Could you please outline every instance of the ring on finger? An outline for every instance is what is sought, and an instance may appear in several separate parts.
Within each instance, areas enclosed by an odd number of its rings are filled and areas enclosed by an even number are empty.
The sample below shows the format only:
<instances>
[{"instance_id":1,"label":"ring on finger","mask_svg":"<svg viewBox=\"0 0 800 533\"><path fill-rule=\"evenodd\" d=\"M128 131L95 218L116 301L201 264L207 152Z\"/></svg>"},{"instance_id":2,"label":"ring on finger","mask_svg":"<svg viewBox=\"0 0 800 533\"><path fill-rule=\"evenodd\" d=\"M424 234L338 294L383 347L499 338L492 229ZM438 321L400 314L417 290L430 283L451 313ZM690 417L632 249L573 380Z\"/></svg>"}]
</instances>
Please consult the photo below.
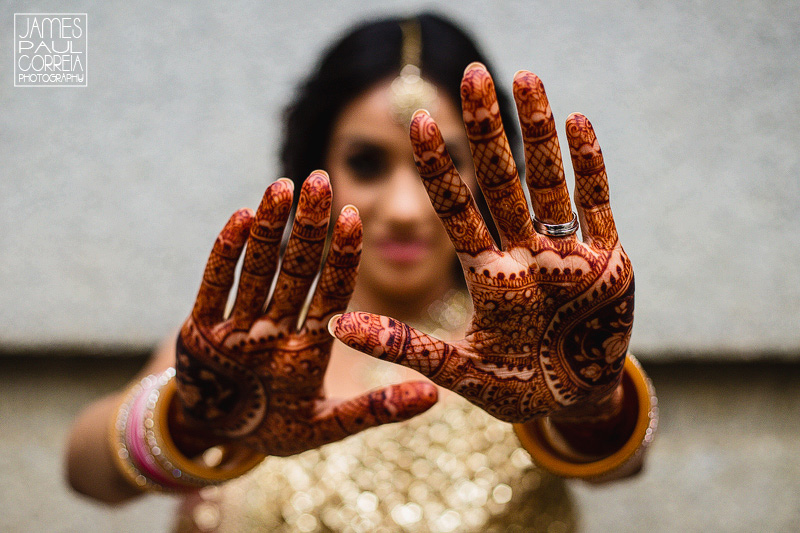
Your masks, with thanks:
<instances>
[{"instance_id":1,"label":"ring on finger","mask_svg":"<svg viewBox=\"0 0 800 533\"><path fill-rule=\"evenodd\" d=\"M534 216L533 221L534 229L540 234L552 237L562 237L571 235L577 232L579 226L577 214L574 211L572 220L566 223L556 224L548 224L541 221Z\"/></svg>"}]
</instances>

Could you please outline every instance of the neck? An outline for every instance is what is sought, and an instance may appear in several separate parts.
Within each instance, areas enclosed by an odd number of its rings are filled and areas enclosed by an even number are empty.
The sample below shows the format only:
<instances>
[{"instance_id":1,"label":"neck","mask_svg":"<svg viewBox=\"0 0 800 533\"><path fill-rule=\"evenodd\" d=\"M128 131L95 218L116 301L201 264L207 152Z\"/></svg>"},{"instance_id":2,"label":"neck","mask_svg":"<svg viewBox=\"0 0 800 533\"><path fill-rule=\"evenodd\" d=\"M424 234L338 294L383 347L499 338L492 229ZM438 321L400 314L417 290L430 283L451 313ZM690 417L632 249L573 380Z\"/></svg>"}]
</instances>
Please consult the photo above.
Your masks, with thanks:
<instances>
[{"instance_id":1,"label":"neck","mask_svg":"<svg viewBox=\"0 0 800 533\"><path fill-rule=\"evenodd\" d=\"M453 283L439 285L432 290L423 291L418 294L403 294L397 297L385 293L377 294L357 285L350 303L350 308L357 310L388 316L410 324L425 322L429 320L428 309L433 303L445 297L454 287Z\"/></svg>"}]
</instances>

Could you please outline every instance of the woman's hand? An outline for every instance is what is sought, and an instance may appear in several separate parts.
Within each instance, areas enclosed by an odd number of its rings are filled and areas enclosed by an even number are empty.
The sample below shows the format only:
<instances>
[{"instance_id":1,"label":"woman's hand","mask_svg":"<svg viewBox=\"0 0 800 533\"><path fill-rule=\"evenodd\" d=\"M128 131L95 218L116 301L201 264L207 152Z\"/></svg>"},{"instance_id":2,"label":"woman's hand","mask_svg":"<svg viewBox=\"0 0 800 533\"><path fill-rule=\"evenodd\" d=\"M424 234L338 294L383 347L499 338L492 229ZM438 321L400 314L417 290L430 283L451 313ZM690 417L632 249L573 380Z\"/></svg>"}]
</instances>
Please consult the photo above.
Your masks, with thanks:
<instances>
[{"instance_id":1,"label":"woman's hand","mask_svg":"<svg viewBox=\"0 0 800 533\"><path fill-rule=\"evenodd\" d=\"M271 300L266 299L277 269L280 245L292 203L293 183L283 178L269 186L255 215L248 209L236 211L218 237L209 258L194 309L182 327L177 342L177 386L182 409L176 409L178 425L194 438L207 436L206 443L237 440L265 454L288 455L305 451L376 425L404 420L426 410L436 402L436 388L426 383L405 383L388 387L345 401L326 398L322 385L333 340L326 327L329 317L345 309L354 288L361 247L362 229L358 211L350 205L343 209L334 228L330 251L304 321L298 330L298 318L320 267L331 211L331 187L326 173L319 171L311 174L302 187L295 219ZM235 301L229 316L224 315L237 263L246 244L246 248ZM184 437L191 447L202 449L201 444Z\"/></svg>"},{"instance_id":2,"label":"woman's hand","mask_svg":"<svg viewBox=\"0 0 800 533\"><path fill-rule=\"evenodd\" d=\"M460 258L475 310L465 339L448 344L390 318L360 312L348 313L331 321L332 332L343 342L372 356L413 368L445 388L451 389L503 421L520 422L552 414L570 417L603 416L602 410L618 411L618 386L632 330L634 284L631 264L619 242L609 203L608 184L601 152L589 120L576 113L567 119L567 135L576 178L575 201L583 235L549 236L536 232L503 127L492 80L482 64L468 66L462 84L463 114L478 180L503 239L499 249L494 243L466 185L461 180L447 152L437 125L426 112L417 112L411 124L411 139L420 176ZM541 82L534 74L522 71L515 76L514 91L524 138L527 180L536 218L546 224L566 224L573 218L553 116Z\"/></svg>"}]
</instances>

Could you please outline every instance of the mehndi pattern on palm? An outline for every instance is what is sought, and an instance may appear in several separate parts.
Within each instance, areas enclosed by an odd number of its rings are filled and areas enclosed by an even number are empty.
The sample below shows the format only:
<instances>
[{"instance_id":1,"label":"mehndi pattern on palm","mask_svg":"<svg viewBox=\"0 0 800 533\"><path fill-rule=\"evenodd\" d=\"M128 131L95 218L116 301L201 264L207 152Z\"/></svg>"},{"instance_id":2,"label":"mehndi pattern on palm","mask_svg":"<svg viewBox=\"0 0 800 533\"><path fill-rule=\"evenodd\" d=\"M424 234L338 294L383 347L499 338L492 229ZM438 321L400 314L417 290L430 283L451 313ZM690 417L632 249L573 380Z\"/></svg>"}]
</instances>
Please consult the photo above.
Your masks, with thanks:
<instances>
[{"instance_id":1,"label":"mehndi pattern on palm","mask_svg":"<svg viewBox=\"0 0 800 533\"><path fill-rule=\"evenodd\" d=\"M446 343L393 319L360 312L346 314L332 320L332 332L345 343L370 355L415 369L439 385L455 391L498 418L511 422L524 422L537 417L570 412L580 405L609 398L619 383L632 330L634 286L632 264L620 245L611 212L604 161L590 122L577 113L567 119L567 136L576 176L575 202L582 229L582 241L576 235L549 237L536 233L498 110L493 81L483 65L475 63L467 67L462 85L463 115L479 183L501 235L501 247L493 241L469 191L450 159L437 125L427 113L419 110L412 121L410 134L418 170L433 205L458 253L475 310L464 340ZM540 79L530 72L521 71L515 76L514 89L525 145L528 185L536 218L551 223L569 223L572 213L553 116Z\"/></svg>"}]
</instances>

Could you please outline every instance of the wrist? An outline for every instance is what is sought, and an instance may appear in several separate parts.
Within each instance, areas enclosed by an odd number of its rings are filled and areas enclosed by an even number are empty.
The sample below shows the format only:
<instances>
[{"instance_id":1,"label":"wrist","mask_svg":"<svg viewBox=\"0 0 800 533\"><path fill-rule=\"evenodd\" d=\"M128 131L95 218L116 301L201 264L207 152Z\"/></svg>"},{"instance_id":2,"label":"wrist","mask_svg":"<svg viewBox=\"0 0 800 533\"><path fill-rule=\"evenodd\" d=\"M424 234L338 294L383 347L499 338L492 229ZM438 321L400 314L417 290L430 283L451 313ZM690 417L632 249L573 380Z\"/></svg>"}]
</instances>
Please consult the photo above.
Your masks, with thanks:
<instances>
[{"instance_id":1,"label":"wrist","mask_svg":"<svg viewBox=\"0 0 800 533\"><path fill-rule=\"evenodd\" d=\"M625 388L622 382L622 374L614 387L604 394L568 407L550 415L551 419L566 424L594 424L598 425L609 424L620 417L625 402Z\"/></svg>"},{"instance_id":2,"label":"wrist","mask_svg":"<svg viewBox=\"0 0 800 533\"><path fill-rule=\"evenodd\" d=\"M184 455L188 457L194 457L213 447L226 443L229 439L216 435L207 425L193 419L187 414L177 393L167 409L166 415L168 431L177 449Z\"/></svg>"},{"instance_id":3,"label":"wrist","mask_svg":"<svg viewBox=\"0 0 800 533\"><path fill-rule=\"evenodd\" d=\"M588 436L569 433L579 428L578 417L567 417L555 422L550 418L535 419L524 424L515 424L515 430L523 446L531 455L534 462L544 469L561 476L579 478L599 482L625 477L638 471L641 467L644 454L652 441L658 424L658 414L657 399L651 382L635 358L628 354L621 382L623 403L619 415L603 418L586 419ZM583 445L575 444L583 440Z\"/></svg>"},{"instance_id":4,"label":"wrist","mask_svg":"<svg viewBox=\"0 0 800 533\"><path fill-rule=\"evenodd\" d=\"M621 378L619 384L608 394L599 399L565 412L555 414L547 418L545 422L549 425L548 431L559 444L565 454L572 453L585 458L602 458L619 449L630 437L636 424L637 406L633 398L626 399L625 387ZM628 396L632 392L629 387Z\"/></svg>"},{"instance_id":5,"label":"wrist","mask_svg":"<svg viewBox=\"0 0 800 533\"><path fill-rule=\"evenodd\" d=\"M250 470L263 459L264 455L238 444L230 443L218 446L219 452L209 461L205 454L195 457L188 456L177 447L171 433L169 412L174 409L175 389L175 370L171 368L157 376L151 374L130 388L112 420L110 428L110 442L115 463L122 476L134 487L141 490L180 492L193 490L232 479Z\"/></svg>"}]
</instances>

